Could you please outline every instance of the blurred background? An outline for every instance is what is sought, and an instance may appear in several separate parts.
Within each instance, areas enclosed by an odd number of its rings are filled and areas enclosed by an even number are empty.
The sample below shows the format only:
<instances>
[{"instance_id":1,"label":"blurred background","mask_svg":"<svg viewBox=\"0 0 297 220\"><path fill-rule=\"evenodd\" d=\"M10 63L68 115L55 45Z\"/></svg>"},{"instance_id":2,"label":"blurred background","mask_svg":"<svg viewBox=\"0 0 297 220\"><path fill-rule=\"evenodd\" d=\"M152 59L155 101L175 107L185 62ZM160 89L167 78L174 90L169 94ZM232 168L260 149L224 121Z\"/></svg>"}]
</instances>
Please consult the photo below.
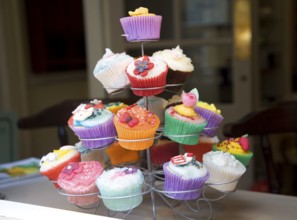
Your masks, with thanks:
<instances>
[{"instance_id":1,"label":"blurred background","mask_svg":"<svg viewBox=\"0 0 297 220\"><path fill-rule=\"evenodd\" d=\"M296 49L297 1L293 0L280 1L275 0L110 0L0 0L0 112L3 116L0 125L0 150L9 144L14 147L13 160L33 156L38 158L59 147L59 143L55 128L45 128L28 131L20 130L14 126L19 118L32 115L52 105L68 99L104 98L109 97L100 83L93 77L93 70L97 62L105 52L105 48L109 48L116 53L125 52L135 57L141 55L141 43L130 43L125 41L119 19L140 6L146 7L153 13L163 16L160 41L144 43L145 54L149 55L158 50L174 48L179 45L187 56L192 59L195 69L185 86L186 91L196 87L199 91L201 100L213 103L220 108L225 119L224 123L235 121L252 111L259 110L280 102L297 99L297 71L295 57ZM283 162L279 154L280 147L284 144L293 146L288 150L292 159L291 163L295 164L297 156L293 137L289 134L274 137L274 159L278 164ZM258 170L252 168L243 188L250 188L254 181L256 173L260 177L264 171L257 165ZM1 162L7 162L12 158L1 152ZM79 140L69 131L71 143L75 144ZM121 98L131 96L129 91L112 98ZM260 158L255 155L255 162L261 164ZM174 94L163 94L167 99ZM224 138L220 132L220 139Z\"/></svg>"}]
</instances>

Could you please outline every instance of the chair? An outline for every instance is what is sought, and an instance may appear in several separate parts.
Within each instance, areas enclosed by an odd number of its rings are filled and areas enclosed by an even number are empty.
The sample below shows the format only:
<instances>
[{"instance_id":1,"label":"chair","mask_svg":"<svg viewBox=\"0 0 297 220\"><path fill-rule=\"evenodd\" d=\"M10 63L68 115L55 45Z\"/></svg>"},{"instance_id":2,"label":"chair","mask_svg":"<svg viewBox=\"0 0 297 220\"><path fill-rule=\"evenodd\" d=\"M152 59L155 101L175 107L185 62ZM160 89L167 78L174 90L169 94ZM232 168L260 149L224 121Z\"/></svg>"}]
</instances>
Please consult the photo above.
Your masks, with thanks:
<instances>
[{"instance_id":1,"label":"chair","mask_svg":"<svg viewBox=\"0 0 297 220\"><path fill-rule=\"evenodd\" d=\"M58 138L61 146L69 144L68 139L66 128L68 126L67 122L71 115L71 113L79 104L84 103L89 103L92 99L77 100L66 100L49 107L33 115L21 118L18 121L18 129L36 129L48 127L57 127ZM134 98L127 98L125 99L121 99L121 103L122 102L126 104L133 104L138 100ZM103 101L101 102L105 103L114 102L120 101L117 99L110 99L106 98L102 99L96 98Z\"/></svg>"},{"instance_id":2,"label":"chair","mask_svg":"<svg viewBox=\"0 0 297 220\"><path fill-rule=\"evenodd\" d=\"M263 110L253 112L247 115L241 119L235 122L226 124L223 127L223 134L227 137L237 137L246 134L250 136L256 136L260 137L260 144L265 163L266 168L269 187L269 191L273 193L280 193L280 178L275 164L272 158L272 154L271 143L269 142L268 135L273 134L291 133L291 132L297 135L297 102L293 101L288 102L283 102L272 106Z\"/></svg>"}]
</instances>

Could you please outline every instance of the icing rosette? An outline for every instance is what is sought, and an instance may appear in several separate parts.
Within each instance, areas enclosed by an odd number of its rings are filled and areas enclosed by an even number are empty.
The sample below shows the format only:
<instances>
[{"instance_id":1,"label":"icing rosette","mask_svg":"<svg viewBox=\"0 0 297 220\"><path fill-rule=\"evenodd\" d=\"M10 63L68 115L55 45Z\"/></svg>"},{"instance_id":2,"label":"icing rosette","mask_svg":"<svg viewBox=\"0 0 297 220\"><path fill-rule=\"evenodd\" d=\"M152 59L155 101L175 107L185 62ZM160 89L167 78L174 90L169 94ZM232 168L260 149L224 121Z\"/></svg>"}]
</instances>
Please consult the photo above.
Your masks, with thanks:
<instances>
[{"instance_id":1,"label":"icing rosette","mask_svg":"<svg viewBox=\"0 0 297 220\"><path fill-rule=\"evenodd\" d=\"M118 92L123 89L124 89L130 85L129 79L127 77L125 73L125 70L128 64L133 61L133 57L132 57L128 55L124 52L120 53L113 53L109 48L105 48L106 51L102 58L98 61L93 71L93 74L96 79L100 81L108 93L113 93Z\"/></svg>"},{"instance_id":2,"label":"icing rosette","mask_svg":"<svg viewBox=\"0 0 297 220\"><path fill-rule=\"evenodd\" d=\"M157 51L153 53L152 57L156 58L161 59L167 64L169 68L166 81L168 86L166 89L171 91L178 92L182 89L184 83L194 70L194 66L192 62L191 58L187 57L182 50L179 45L177 47L170 49L166 49L161 51ZM173 84L180 84L182 85L177 85L173 86Z\"/></svg>"},{"instance_id":3,"label":"icing rosette","mask_svg":"<svg viewBox=\"0 0 297 220\"><path fill-rule=\"evenodd\" d=\"M168 68L165 62L148 56L144 56L139 58L129 64L126 70L126 73L129 79L132 89L133 93L138 96L151 96L156 95L164 91L166 83L166 77Z\"/></svg>"},{"instance_id":4,"label":"icing rosette","mask_svg":"<svg viewBox=\"0 0 297 220\"><path fill-rule=\"evenodd\" d=\"M135 104L129 106L118 111L113 120L117 131L119 140L119 144L123 147L130 150L143 150L148 148L152 146L154 142L154 137L157 129L160 123L159 118L155 114L140 106ZM142 141L136 141L140 139ZM143 139L149 139L147 140L142 140Z\"/></svg>"},{"instance_id":5,"label":"icing rosette","mask_svg":"<svg viewBox=\"0 0 297 220\"><path fill-rule=\"evenodd\" d=\"M162 16L158 15L156 15L153 13L149 13L148 9L143 7L139 7L141 8L138 8L134 11L129 11L129 16L121 18L120 17L120 22L124 32L124 36L125 36L127 41L145 41L158 40L160 37L161 26L162 20Z\"/></svg>"},{"instance_id":6,"label":"icing rosette","mask_svg":"<svg viewBox=\"0 0 297 220\"><path fill-rule=\"evenodd\" d=\"M201 194L201 190L204 188L205 183L209 176L209 174L206 168L203 164L196 160L195 156L191 153L186 153L183 155L178 155L171 158L170 161L164 164L163 167L165 177L164 186L164 190L167 195L172 198L179 200L191 200L199 198Z\"/></svg>"},{"instance_id":7,"label":"icing rosette","mask_svg":"<svg viewBox=\"0 0 297 220\"><path fill-rule=\"evenodd\" d=\"M81 161L80 154L73 145L66 145L59 148L59 149L49 153L41 158L40 163L40 173L45 176L46 176L50 179L49 180L53 181L56 187L59 188L59 186L56 182L60 173L62 170L68 163L73 162L77 162Z\"/></svg>"},{"instance_id":8,"label":"icing rosette","mask_svg":"<svg viewBox=\"0 0 297 220\"><path fill-rule=\"evenodd\" d=\"M124 167L120 168L119 167L115 167L109 170L105 170L100 177L97 178L96 183L103 201L104 205L109 209L115 211L125 211L130 210L140 205L143 199L142 191L142 187L144 180L143 175L139 169L133 166L128 167Z\"/></svg>"},{"instance_id":9,"label":"icing rosette","mask_svg":"<svg viewBox=\"0 0 297 220\"><path fill-rule=\"evenodd\" d=\"M59 175L58 179L58 183L61 187L69 196L67 197L69 202L81 206L86 206L98 203L99 199L97 193L98 193L98 189L95 182L98 177L100 176L103 171L103 168L98 161L87 161L85 162L80 162L68 163L63 169ZM85 195L89 193L91 195Z\"/></svg>"},{"instance_id":10,"label":"icing rosette","mask_svg":"<svg viewBox=\"0 0 297 220\"><path fill-rule=\"evenodd\" d=\"M218 110L214 104L209 104L205 102L201 101L198 101L194 109L195 109L196 112L206 119L207 123L203 132L203 134L204 134L211 137L215 136L218 129L224 118L221 114L221 112L219 109Z\"/></svg>"},{"instance_id":11,"label":"icing rosette","mask_svg":"<svg viewBox=\"0 0 297 220\"><path fill-rule=\"evenodd\" d=\"M194 107L199 98L199 94L196 88L187 93L183 92L182 95L182 104L173 106L171 106L165 110L165 115L164 134L172 140L182 144L194 145L198 143L200 135L207 123L203 117L202 117L194 111Z\"/></svg>"},{"instance_id":12,"label":"icing rosette","mask_svg":"<svg viewBox=\"0 0 297 220\"><path fill-rule=\"evenodd\" d=\"M215 151L219 151L228 152L233 155L236 159L240 161L243 165L248 166L248 165L250 161L253 156L253 154L249 149L250 142L249 141L247 135L244 136L235 138L229 138L225 140L220 143L212 145L212 150Z\"/></svg>"},{"instance_id":13,"label":"icing rosette","mask_svg":"<svg viewBox=\"0 0 297 220\"><path fill-rule=\"evenodd\" d=\"M231 192L236 190L237 185L240 178L246 171L246 167L232 155L228 152L216 151L211 151L204 154L203 157L203 163L206 167L210 174L210 176L207 182L209 186L219 191L224 192Z\"/></svg>"},{"instance_id":14,"label":"icing rosette","mask_svg":"<svg viewBox=\"0 0 297 220\"><path fill-rule=\"evenodd\" d=\"M113 122L113 117L114 117L113 113L108 110L104 108L104 106L101 101L94 100L87 104L81 104L71 113L73 114L68 121L68 125L79 138L84 146L87 148L96 149L104 147L110 144L115 140L116 132Z\"/></svg>"}]
</instances>

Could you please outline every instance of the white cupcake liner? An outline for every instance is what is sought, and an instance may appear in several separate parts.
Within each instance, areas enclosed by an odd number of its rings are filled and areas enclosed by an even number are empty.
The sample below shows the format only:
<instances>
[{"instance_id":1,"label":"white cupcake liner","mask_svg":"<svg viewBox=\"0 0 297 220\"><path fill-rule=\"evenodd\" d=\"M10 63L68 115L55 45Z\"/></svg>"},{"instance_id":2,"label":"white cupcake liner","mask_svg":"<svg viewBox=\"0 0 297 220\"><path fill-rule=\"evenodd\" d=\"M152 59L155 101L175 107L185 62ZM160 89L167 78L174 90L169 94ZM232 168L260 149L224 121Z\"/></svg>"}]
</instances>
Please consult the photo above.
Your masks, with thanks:
<instances>
[{"instance_id":1,"label":"white cupcake liner","mask_svg":"<svg viewBox=\"0 0 297 220\"><path fill-rule=\"evenodd\" d=\"M204 160L203 163L206 167L210 175L209 179L205 182L209 185L208 186L213 188L222 192L231 192L235 191L238 183L238 181L243 174L244 174L245 170L233 169L227 169L224 167L219 167L215 165L208 161Z\"/></svg>"}]
</instances>

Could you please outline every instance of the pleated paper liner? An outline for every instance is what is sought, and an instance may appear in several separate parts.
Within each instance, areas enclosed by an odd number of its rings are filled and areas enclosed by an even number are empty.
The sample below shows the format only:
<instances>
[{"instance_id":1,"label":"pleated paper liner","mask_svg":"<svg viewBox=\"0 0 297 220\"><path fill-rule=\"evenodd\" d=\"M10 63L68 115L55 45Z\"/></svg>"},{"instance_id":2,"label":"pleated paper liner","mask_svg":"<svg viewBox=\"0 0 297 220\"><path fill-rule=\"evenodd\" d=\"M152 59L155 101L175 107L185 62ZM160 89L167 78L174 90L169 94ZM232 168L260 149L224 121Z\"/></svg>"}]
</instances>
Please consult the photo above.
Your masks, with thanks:
<instances>
[{"instance_id":1,"label":"pleated paper liner","mask_svg":"<svg viewBox=\"0 0 297 220\"><path fill-rule=\"evenodd\" d=\"M199 124L197 124L186 122L176 119L173 117L167 112L165 112L165 116L164 135L166 136L170 139L179 143L189 145L193 145L197 144L199 140L200 134L206 125L208 123L206 122Z\"/></svg>"},{"instance_id":2,"label":"pleated paper liner","mask_svg":"<svg viewBox=\"0 0 297 220\"><path fill-rule=\"evenodd\" d=\"M131 76L133 75L127 74L127 75L130 81L131 87L132 90L135 95L140 96L151 96L159 94L163 92L166 85L167 68L166 71L163 72L159 75L155 77L141 79Z\"/></svg>"},{"instance_id":3,"label":"pleated paper liner","mask_svg":"<svg viewBox=\"0 0 297 220\"><path fill-rule=\"evenodd\" d=\"M189 72L175 71L169 68L167 75L167 77L166 81L167 85L174 85L172 86L171 86L166 89L167 91L171 91L177 93L181 91L186 80L191 76L192 72Z\"/></svg>"}]
</instances>

